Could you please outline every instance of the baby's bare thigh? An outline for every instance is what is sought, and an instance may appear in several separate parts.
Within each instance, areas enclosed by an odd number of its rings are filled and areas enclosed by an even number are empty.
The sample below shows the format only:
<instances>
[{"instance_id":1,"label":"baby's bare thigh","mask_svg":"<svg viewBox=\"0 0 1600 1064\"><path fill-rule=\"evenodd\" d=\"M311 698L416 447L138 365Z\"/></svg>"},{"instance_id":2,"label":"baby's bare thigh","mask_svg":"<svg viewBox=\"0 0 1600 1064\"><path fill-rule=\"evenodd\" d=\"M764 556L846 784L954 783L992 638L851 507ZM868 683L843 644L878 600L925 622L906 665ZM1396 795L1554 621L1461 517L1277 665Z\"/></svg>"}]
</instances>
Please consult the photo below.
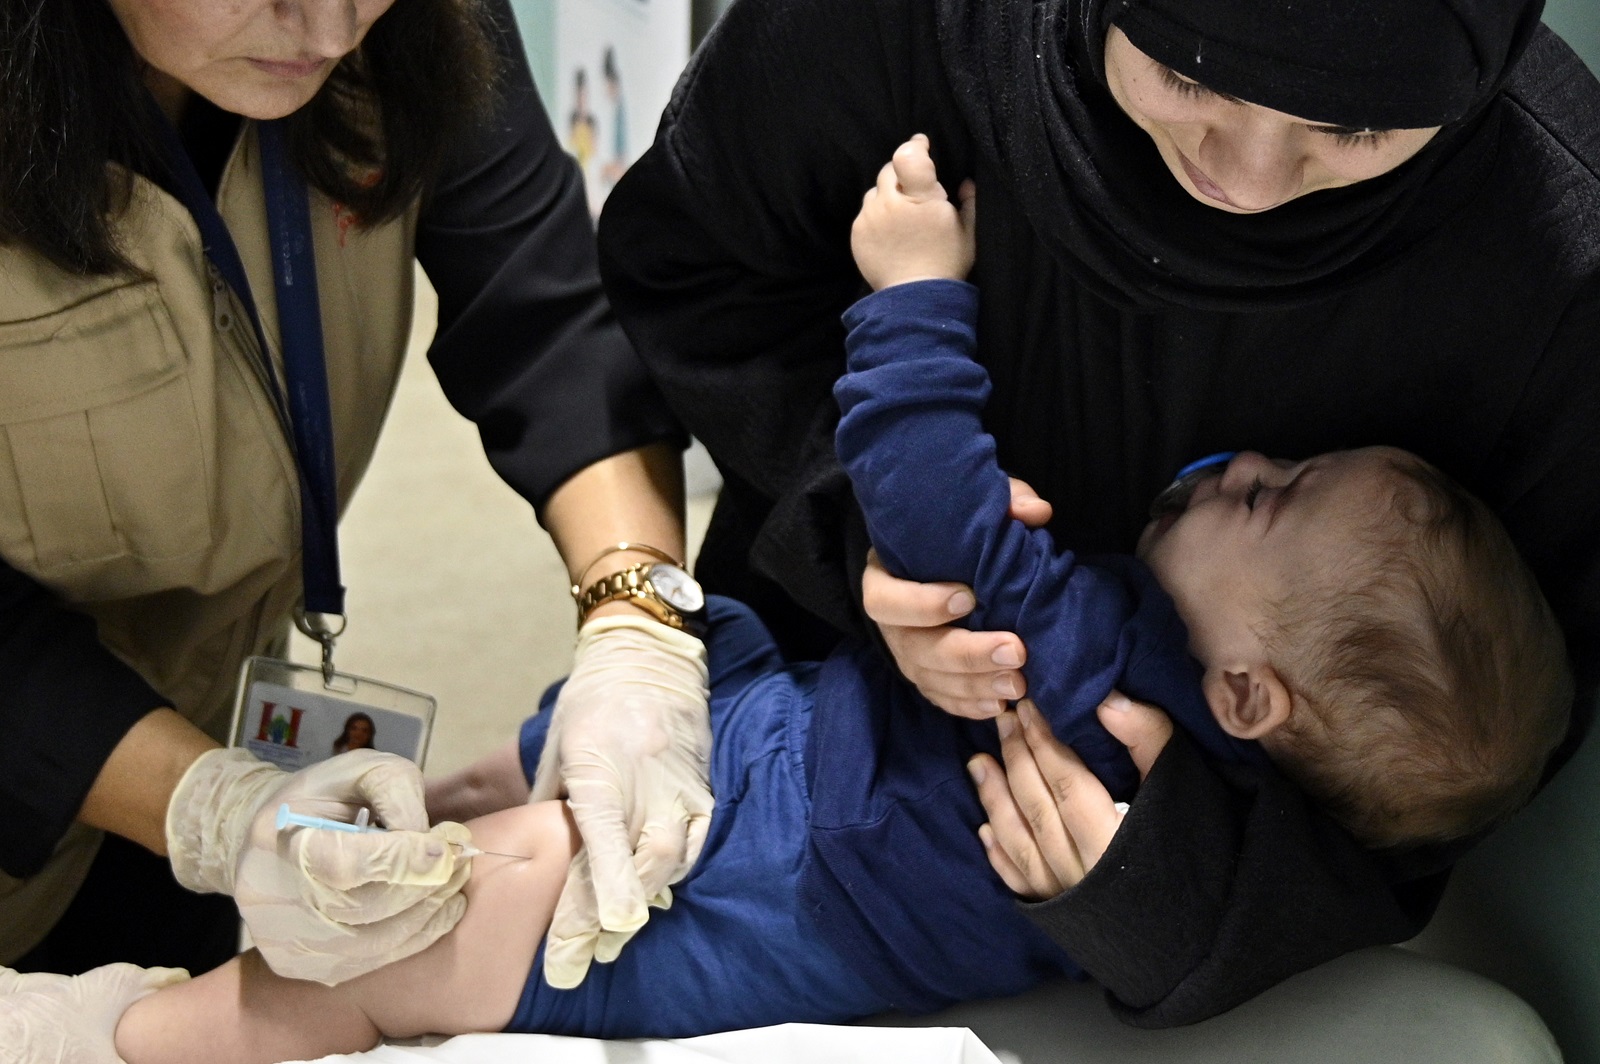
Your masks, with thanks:
<instances>
[{"instance_id":1,"label":"baby's bare thigh","mask_svg":"<svg viewBox=\"0 0 1600 1064\"><path fill-rule=\"evenodd\" d=\"M466 887L467 911L456 928L425 951L347 985L350 993L373 1023L388 1037L409 1037L426 1033L450 1034L501 1030L513 1015L539 945L546 932L579 837L562 802L545 802L500 811L468 822L475 847L531 857L524 861L484 854L476 858Z\"/></svg>"}]
</instances>

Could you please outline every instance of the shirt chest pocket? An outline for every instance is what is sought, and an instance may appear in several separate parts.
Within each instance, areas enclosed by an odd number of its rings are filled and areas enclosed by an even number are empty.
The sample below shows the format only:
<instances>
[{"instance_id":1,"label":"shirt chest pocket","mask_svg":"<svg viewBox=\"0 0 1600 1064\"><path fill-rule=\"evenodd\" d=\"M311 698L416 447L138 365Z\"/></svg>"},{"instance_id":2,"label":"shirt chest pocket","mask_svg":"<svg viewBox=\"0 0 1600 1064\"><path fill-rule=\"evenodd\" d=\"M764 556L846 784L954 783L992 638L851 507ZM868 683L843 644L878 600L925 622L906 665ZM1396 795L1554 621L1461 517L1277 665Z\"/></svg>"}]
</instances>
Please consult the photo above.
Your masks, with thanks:
<instances>
[{"instance_id":1,"label":"shirt chest pocket","mask_svg":"<svg viewBox=\"0 0 1600 1064\"><path fill-rule=\"evenodd\" d=\"M118 597L154 589L143 563L168 562L204 551L212 541L210 435L187 357L155 283L135 283L101 292L71 307L41 317L0 325L0 527L0 546L10 563L60 587L72 599Z\"/></svg>"}]
</instances>

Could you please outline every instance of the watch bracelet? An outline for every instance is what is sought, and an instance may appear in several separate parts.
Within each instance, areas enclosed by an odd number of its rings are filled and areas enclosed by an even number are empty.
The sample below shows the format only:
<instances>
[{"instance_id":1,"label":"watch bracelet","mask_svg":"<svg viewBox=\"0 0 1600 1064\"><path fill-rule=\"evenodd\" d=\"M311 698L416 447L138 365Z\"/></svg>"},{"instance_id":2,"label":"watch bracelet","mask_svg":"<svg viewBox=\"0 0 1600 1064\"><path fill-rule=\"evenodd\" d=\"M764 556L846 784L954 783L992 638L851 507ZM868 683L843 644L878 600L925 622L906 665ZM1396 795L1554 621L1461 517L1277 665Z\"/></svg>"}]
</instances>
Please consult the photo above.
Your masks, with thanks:
<instances>
[{"instance_id":1,"label":"watch bracelet","mask_svg":"<svg viewBox=\"0 0 1600 1064\"><path fill-rule=\"evenodd\" d=\"M583 593L583 580L598 563L612 554L624 552L638 552L667 563L683 567L684 563L680 562L672 555L660 549L650 545L632 541L623 541L610 545L602 550L579 571L569 589L575 600Z\"/></svg>"},{"instance_id":2,"label":"watch bracelet","mask_svg":"<svg viewBox=\"0 0 1600 1064\"><path fill-rule=\"evenodd\" d=\"M648 574L658 562L647 562L627 567L609 574L590 584L588 588L573 594L578 608L578 627L582 626L596 608L605 603L627 599L640 602L645 610L659 621L675 628L683 628L683 619L680 612L662 599L649 582Z\"/></svg>"}]
</instances>

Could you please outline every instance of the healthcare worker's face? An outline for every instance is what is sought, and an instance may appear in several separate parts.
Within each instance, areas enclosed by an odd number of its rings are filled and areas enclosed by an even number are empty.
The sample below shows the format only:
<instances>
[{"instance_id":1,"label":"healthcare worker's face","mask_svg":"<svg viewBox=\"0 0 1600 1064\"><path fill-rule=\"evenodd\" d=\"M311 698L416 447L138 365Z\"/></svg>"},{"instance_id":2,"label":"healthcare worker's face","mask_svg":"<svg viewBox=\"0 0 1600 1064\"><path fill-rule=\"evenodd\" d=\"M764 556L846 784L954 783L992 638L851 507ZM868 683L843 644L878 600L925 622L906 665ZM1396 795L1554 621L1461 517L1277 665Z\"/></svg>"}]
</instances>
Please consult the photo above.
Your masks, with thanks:
<instances>
[{"instance_id":1,"label":"healthcare worker's face","mask_svg":"<svg viewBox=\"0 0 1600 1064\"><path fill-rule=\"evenodd\" d=\"M343 56L355 50L373 23L395 0L108 0L135 51L156 75L151 81L159 96L175 85L197 92L224 110L260 120L286 116L309 102Z\"/></svg>"},{"instance_id":2,"label":"healthcare worker's face","mask_svg":"<svg viewBox=\"0 0 1600 1064\"><path fill-rule=\"evenodd\" d=\"M1141 51L1114 25L1107 34L1104 65L1110 91L1124 112L1151 137L1177 182L1193 197L1211 207L1233 213L1253 213L1268 210L1315 191L1349 185L1384 174L1416 155L1440 128L1365 130L1312 122L1216 92L1178 74Z\"/></svg>"}]
</instances>

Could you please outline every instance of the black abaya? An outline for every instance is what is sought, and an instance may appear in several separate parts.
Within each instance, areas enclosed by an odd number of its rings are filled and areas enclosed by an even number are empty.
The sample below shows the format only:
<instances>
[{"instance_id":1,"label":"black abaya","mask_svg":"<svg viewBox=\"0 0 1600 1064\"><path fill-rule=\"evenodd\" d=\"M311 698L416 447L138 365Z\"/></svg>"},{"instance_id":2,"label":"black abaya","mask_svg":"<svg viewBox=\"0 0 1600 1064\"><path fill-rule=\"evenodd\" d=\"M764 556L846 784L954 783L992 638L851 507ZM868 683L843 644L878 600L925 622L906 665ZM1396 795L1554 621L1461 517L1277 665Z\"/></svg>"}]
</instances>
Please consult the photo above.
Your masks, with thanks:
<instances>
[{"instance_id":1,"label":"black abaya","mask_svg":"<svg viewBox=\"0 0 1600 1064\"><path fill-rule=\"evenodd\" d=\"M976 71L953 69L951 35L931 0L740 0L716 27L684 76L651 150L612 193L601 222L602 267L617 314L688 428L703 439L729 479L698 567L708 586L751 599L793 653L817 654L837 632L864 633L858 587L867 541L832 449L832 383L843 365L839 314L863 289L847 249L850 223L878 168L911 132L928 133L944 182L978 181L979 355L995 382L987 419L1005 466L1055 504L1054 534L1075 551L1130 550L1154 493L1193 456L1245 446L1288 458L1379 442L1417 451L1483 497L1504 519L1562 619L1592 707L1600 631L1600 180L1600 85L1561 42L1540 28L1513 69L1396 177L1300 206L1274 224L1304 223L1311 239L1319 209L1368 219L1360 234L1336 223L1308 245L1318 261L1252 246L1250 225L1214 211L1193 217L1220 237L1177 242L1171 211L1210 212L1179 193L1164 169L1127 183L1149 138L1115 113L1096 112L1095 143L1108 146L1104 211L1073 174L1101 157L1041 135L1021 101L998 136L971 104ZM1431 914L1450 853L1370 854L1359 849L1274 771L1211 767L1181 738L1168 746L1103 860L1079 886L1030 913L1103 984L1123 1018L1146 1027L1190 1023L1228 1008L1293 973L1350 949L1409 938ZM1010 60L986 59L996 83L1071 88L1036 69L1069 62L1013 35ZM1031 33L1048 0L988 0L987 28ZM1140 264L1126 250L1145 235L1170 244L1188 261ZM1374 213L1362 195L1388 196Z\"/></svg>"}]
</instances>

